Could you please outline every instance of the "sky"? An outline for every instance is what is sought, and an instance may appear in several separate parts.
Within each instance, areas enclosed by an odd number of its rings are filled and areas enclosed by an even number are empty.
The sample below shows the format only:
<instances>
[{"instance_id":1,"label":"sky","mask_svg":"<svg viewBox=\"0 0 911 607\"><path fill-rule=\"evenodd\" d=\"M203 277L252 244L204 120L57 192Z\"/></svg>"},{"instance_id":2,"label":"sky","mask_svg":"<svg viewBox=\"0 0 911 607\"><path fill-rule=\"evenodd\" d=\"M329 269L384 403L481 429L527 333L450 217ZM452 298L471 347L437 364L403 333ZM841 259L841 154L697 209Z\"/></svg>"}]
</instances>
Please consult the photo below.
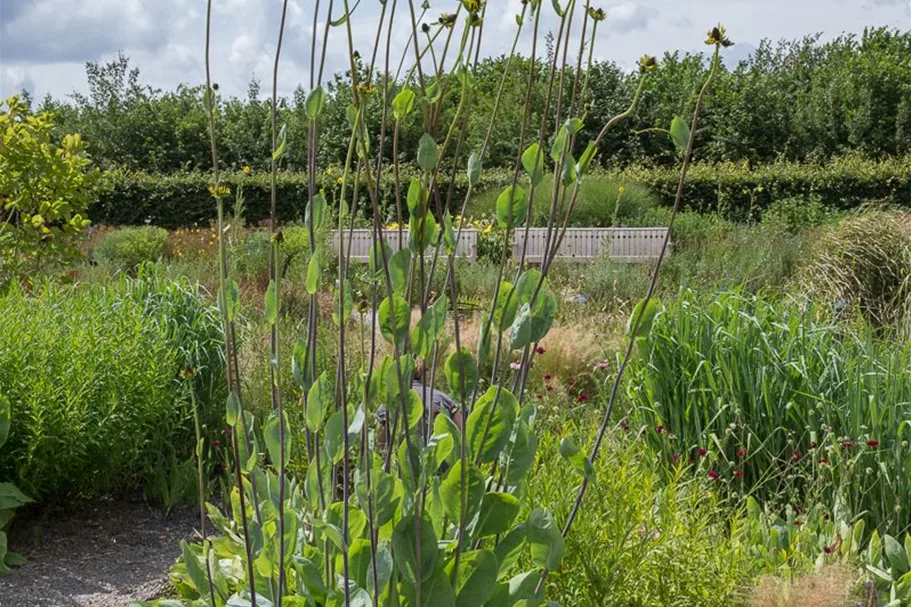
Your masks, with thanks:
<instances>
[{"instance_id":1,"label":"sky","mask_svg":"<svg viewBox=\"0 0 911 607\"><path fill-rule=\"evenodd\" d=\"M85 62L107 62L123 52L141 71L141 82L162 89L174 89L180 83L196 85L204 81L205 0L0 0L0 96L4 98L25 88L38 100L48 93L61 99L75 91L86 92ZM860 33L865 26L885 26L907 31L911 28L911 0L643 0L635 2L592 2L608 11L595 48L595 56L631 68L642 54L660 55L666 51L704 51L705 32L720 20L737 45L727 51L728 62L747 57L761 39L792 39L819 32L826 40L845 32ZM226 94L243 96L253 75L261 81L263 91L271 91L272 66L283 0L215 0L213 10L212 75ZM279 77L279 94L288 95L301 83L308 89L314 0L290 0ZM522 0L489 0L482 54L495 56L507 53L515 33L515 16L520 10ZM366 56L371 49L380 12L380 0L362 0L352 19L354 45ZM347 62L346 28L331 28L327 50L327 72L343 69ZM406 0L400 0L393 40L393 57L400 57L409 38L408 16ZM457 0L432 0L427 20L435 19L443 12L453 12ZM544 1L541 30L553 29L558 21L549 1ZM530 35L522 35L518 50L526 55L530 48ZM328 0L322 0L318 32L322 33ZM337 17L341 0L335 0ZM413 1L419 11L420 0Z\"/></svg>"}]
</instances>

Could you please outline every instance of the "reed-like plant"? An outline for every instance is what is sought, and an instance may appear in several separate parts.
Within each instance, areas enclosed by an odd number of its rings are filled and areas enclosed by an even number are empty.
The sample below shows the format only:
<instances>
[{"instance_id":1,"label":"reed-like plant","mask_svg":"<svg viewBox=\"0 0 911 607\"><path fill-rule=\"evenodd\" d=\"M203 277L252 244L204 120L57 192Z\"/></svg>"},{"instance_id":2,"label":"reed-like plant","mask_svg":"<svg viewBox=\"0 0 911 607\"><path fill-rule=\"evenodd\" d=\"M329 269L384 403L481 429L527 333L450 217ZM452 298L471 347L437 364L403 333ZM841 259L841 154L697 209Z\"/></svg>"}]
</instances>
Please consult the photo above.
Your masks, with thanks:
<instances>
[{"instance_id":1,"label":"reed-like plant","mask_svg":"<svg viewBox=\"0 0 911 607\"><path fill-rule=\"evenodd\" d=\"M303 282L310 297L305 333L290 355L307 428L291 430L285 410L291 403L281 391L278 322L281 300L282 232L276 221L275 175L290 141L277 123L278 68L288 0L284 1L276 48L272 100L271 273L264 304L264 326L269 335L272 376L271 417L258 429L241 392L235 327L240 291L227 272L224 201L230 195L219 174L215 93L208 65L204 101L209 114L214 171L211 189L218 208L220 304L226 337L228 378L227 421L232 430L234 484L227 516L210 505L209 517L222 535L183 547L183 558L171 574L179 591L196 605L346 605L543 605L545 577L561 565L567 533L590 478L598 443L588 459L570 442L560 449L581 478L582 490L562 534L551 512L539 507L522 517L526 477L535 459L535 405L525 400L525 386L537 347L553 324L559 304L546 279L600 145L613 127L633 114L657 62L649 56L640 60L640 84L628 108L604 124L594 142L577 142L589 98L589 74L598 25L607 15L586 1L522 2L514 39L484 140L478 150L464 150L487 11L493 6L479 0L461 0L434 22L423 21L429 2L419 15L413 0L386 0L380 8L373 48L367 56L354 49L352 23L358 5L345 0L314 3L307 141L310 194L305 216L311 252ZM452 212L464 213L478 183L519 38L529 26L532 30L523 119L509 184L496 200L496 220L506 234L499 255L497 284L481 323L477 353L464 348L459 316L449 311L460 296L454 266L462 227L452 225ZM335 219L337 271L332 278L323 271L328 252L314 236L329 220L326 197L315 185L320 169L317 153L326 95L323 85L327 43L337 31L348 46L352 98L347 113L351 129ZM366 306L371 321L369 354L362 359L346 356L346 334L352 321L353 299L349 279L350 241L361 182L365 183L375 242L369 266L373 284ZM539 269L526 267L524 249L514 265L509 259L510 242L517 230L528 230L545 173L551 172L545 257ZM320 294L328 282L339 349L336 369L320 369L316 357ZM380 202L391 139L398 234L384 239ZM538 56L542 12L554 9L559 23L549 59ZM398 149L401 120L415 114L425 127L416 150ZM685 158L678 207L696 130L677 119L670 129ZM285 473L293 440L304 440L309 463L303 479ZM438 375L443 375L458 407L435 416L432 405ZM532 122L532 83L543 77L548 84L539 123ZM469 189L460 201L440 182L466 170ZM369 136L367 105L378 100L382 109L378 138ZM725 33L717 27L710 33L714 74ZM410 31L406 52L399 58L392 56L392 36ZM401 165L406 154L413 157L419 174L405 184ZM373 433L370 421L382 405L387 413L384 432ZM440 266L447 276L439 293L430 288ZM441 346L450 329L454 351L444 358ZM451 122L443 123L445 104L456 105ZM378 339L385 339L392 354L380 357ZM577 53L568 44L576 31L580 41ZM521 355L519 368L510 365L511 351ZM708 86L707 81L696 102L696 115ZM636 318L631 339L643 332ZM517 563L532 563L529 570L517 571ZM419 309L419 321L412 323L412 307ZM416 370L425 382L412 384Z\"/></svg>"}]
</instances>

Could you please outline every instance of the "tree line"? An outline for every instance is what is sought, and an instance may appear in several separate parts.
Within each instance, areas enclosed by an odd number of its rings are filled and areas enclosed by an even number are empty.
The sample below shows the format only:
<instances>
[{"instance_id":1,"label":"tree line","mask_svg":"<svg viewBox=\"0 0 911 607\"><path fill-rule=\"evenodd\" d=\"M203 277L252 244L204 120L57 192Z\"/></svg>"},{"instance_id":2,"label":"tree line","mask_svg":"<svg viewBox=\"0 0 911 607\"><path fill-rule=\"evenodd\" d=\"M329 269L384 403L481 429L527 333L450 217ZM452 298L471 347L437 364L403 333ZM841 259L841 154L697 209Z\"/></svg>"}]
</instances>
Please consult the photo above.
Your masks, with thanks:
<instances>
[{"instance_id":1,"label":"tree line","mask_svg":"<svg viewBox=\"0 0 911 607\"><path fill-rule=\"evenodd\" d=\"M904 155L911 151L911 32L878 28L824 42L817 34L793 41L762 41L748 59L721 71L704 110L698 148L701 162L735 161L758 165L780 160L821 162L852 151L874 158ZM209 170L211 161L201 87L182 85L169 92L143 85L139 69L122 55L108 64L86 63L88 92L65 99L44 98L35 109L53 111L59 134L78 132L88 142L91 156L102 169L116 167L160 173ZM603 142L600 157L615 165L670 165L677 153L660 128L666 128L674 116L692 111L693 91L708 69L708 58L700 54L667 53L661 58L634 118ZM221 96L217 112L221 160L229 167L266 169L271 153L270 101L254 78L245 97ZM582 140L593 139L605 121L630 103L638 77L612 62L594 62L586 100ZM513 61L485 161L486 166L509 166L516 160L524 97L529 59L518 57ZM350 90L347 76L338 74L326 84L327 100L321 124L319 156L324 164L342 163L348 147ZM481 145L506 63L506 57L484 59L479 63L461 152L465 157ZM283 167L301 171L306 165L306 90L299 86L291 98L281 99L280 120L286 125L289 144ZM372 141L378 141L382 106L382 75L373 76L375 92L367 109ZM399 150L415 150L422 131L419 115L401 123ZM461 83L455 77L446 85L443 124L455 113ZM543 108L547 85L546 69L539 69L534 83L532 108ZM558 119L533 110L532 124ZM564 75L566 86L572 86L573 70L569 66ZM409 82L394 82L390 96Z\"/></svg>"}]
</instances>

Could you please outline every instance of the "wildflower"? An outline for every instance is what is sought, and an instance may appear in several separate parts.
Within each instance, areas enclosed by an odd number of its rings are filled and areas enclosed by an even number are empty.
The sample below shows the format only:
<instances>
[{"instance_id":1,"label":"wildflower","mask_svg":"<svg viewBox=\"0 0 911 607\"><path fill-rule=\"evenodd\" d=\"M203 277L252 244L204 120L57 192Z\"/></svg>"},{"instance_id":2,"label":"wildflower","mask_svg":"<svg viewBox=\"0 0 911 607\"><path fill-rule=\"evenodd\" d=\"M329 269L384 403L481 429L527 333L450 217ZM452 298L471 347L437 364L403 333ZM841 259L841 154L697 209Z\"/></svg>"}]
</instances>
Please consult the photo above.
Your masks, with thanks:
<instances>
[{"instance_id":1,"label":"wildflower","mask_svg":"<svg viewBox=\"0 0 911 607\"><path fill-rule=\"evenodd\" d=\"M510 368L514 370L518 370L521 369L521 365L522 366L520 362L516 361L509 364Z\"/></svg>"},{"instance_id":2,"label":"wildflower","mask_svg":"<svg viewBox=\"0 0 911 607\"><path fill-rule=\"evenodd\" d=\"M339 177L336 181L337 184L340 185L344 184L344 179L343 177Z\"/></svg>"},{"instance_id":3,"label":"wildflower","mask_svg":"<svg viewBox=\"0 0 911 607\"><path fill-rule=\"evenodd\" d=\"M180 373L181 378L186 379L192 379L195 375L195 369L191 366L185 366Z\"/></svg>"},{"instance_id":4,"label":"wildflower","mask_svg":"<svg viewBox=\"0 0 911 607\"><path fill-rule=\"evenodd\" d=\"M745 476L743 470L735 470L733 473L733 477L737 479L741 479Z\"/></svg>"},{"instance_id":5,"label":"wildflower","mask_svg":"<svg viewBox=\"0 0 911 607\"><path fill-rule=\"evenodd\" d=\"M443 13L440 17L439 20L440 25L447 28L451 28L455 25L457 18L456 14Z\"/></svg>"},{"instance_id":6,"label":"wildflower","mask_svg":"<svg viewBox=\"0 0 911 607\"><path fill-rule=\"evenodd\" d=\"M719 474L716 470L713 469L708 471L707 475L709 479L713 480L717 480L718 479L720 475Z\"/></svg>"},{"instance_id":7,"label":"wildflower","mask_svg":"<svg viewBox=\"0 0 911 607\"><path fill-rule=\"evenodd\" d=\"M742 459L747 456L748 452L749 451L745 448L740 447L737 451L737 457L741 459Z\"/></svg>"},{"instance_id":8,"label":"wildflower","mask_svg":"<svg viewBox=\"0 0 911 607\"><path fill-rule=\"evenodd\" d=\"M609 365L608 361L597 361L595 365L595 369L602 370L606 369L610 366Z\"/></svg>"},{"instance_id":9,"label":"wildflower","mask_svg":"<svg viewBox=\"0 0 911 607\"><path fill-rule=\"evenodd\" d=\"M639 69L640 73L644 73L653 71L657 69L657 62L654 56L644 55L639 61Z\"/></svg>"},{"instance_id":10,"label":"wildflower","mask_svg":"<svg viewBox=\"0 0 911 607\"><path fill-rule=\"evenodd\" d=\"M705 44L711 46L720 45L726 48L732 46L733 42L727 38L725 27L719 24L708 32Z\"/></svg>"},{"instance_id":11,"label":"wildflower","mask_svg":"<svg viewBox=\"0 0 911 607\"><path fill-rule=\"evenodd\" d=\"M430 27L428 23L423 23L421 27L423 33L425 34L429 33L430 29Z\"/></svg>"},{"instance_id":12,"label":"wildflower","mask_svg":"<svg viewBox=\"0 0 911 607\"><path fill-rule=\"evenodd\" d=\"M218 448L220 445L220 444L219 440L215 439L214 438L211 442L211 446L214 448Z\"/></svg>"},{"instance_id":13,"label":"wildflower","mask_svg":"<svg viewBox=\"0 0 911 607\"><path fill-rule=\"evenodd\" d=\"M661 435L664 434L665 430L664 426L662 425L658 425L656 428L656 430L657 434Z\"/></svg>"},{"instance_id":14,"label":"wildflower","mask_svg":"<svg viewBox=\"0 0 911 607\"><path fill-rule=\"evenodd\" d=\"M553 391L553 386L551 385L547 385L546 388L547 391L549 392Z\"/></svg>"},{"instance_id":15,"label":"wildflower","mask_svg":"<svg viewBox=\"0 0 911 607\"><path fill-rule=\"evenodd\" d=\"M535 353L539 355L543 355L546 351L542 346L537 346L535 349Z\"/></svg>"},{"instance_id":16,"label":"wildflower","mask_svg":"<svg viewBox=\"0 0 911 607\"><path fill-rule=\"evenodd\" d=\"M703 448L699 448L696 453L697 453L698 456L703 457L707 455L707 450Z\"/></svg>"},{"instance_id":17,"label":"wildflower","mask_svg":"<svg viewBox=\"0 0 911 607\"><path fill-rule=\"evenodd\" d=\"M810 444L810 448L814 449L818 447L818 445L817 441L811 441Z\"/></svg>"},{"instance_id":18,"label":"wildflower","mask_svg":"<svg viewBox=\"0 0 911 607\"><path fill-rule=\"evenodd\" d=\"M624 419L619 422L619 427L624 430L628 431L630 427L628 422Z\"/></svg>"},{"instance_id":19,"label":"wildflower","mask_svg":"<svg viewBox=\"0 0 911 607\"><path fill-rule=\"evenodd\" d=\"M829 463L828 459L823 458L819 460L819 464L822 466L825 466L829 464Z\"/></svg>"},{"instance_id":20,"label":"wildflower","mask_svg":"<svg viewBox=\"0 0 911 607\"><path fill-rule=\"evenodd\" d=\"M795 519L793 522L793 525L797 527L801 526L802 524L802 523L799 519Z\"/></svg>"},{"instance_id":21,"label":"wildflower","mask_svg":"<svg viewBox=\"0 0 911 607\"><path fill-rule=\"evenodd\" d=\"M619 188L619 194L624 194L626 190L625 186L621 185Z\"/></svg>"},{"instance_id":22,"label":"wildflower","mask_svg":"<svg viewBox=\"0 0 911 607\"><path fill-rule=\"evenodd\" d=\"M865 444L869 447L874 448L878 447L879 443L879 441L875 440L868 440Z\"/></svg>"},{"instance_id":23,"label":"wildflower","mask_svg":"<svg viewBox=\"0 0 911 607\"><path fill-rule=\"evenodd\" d=\"M831 516L829 513L824 513L823 515L823 519L827 521L830 520Z\"/></svg>"},{"instance_id":24,"label":"wildflower","mask_svg":"<svg viewBox=\"0 0 911 607\"><path fill-rule=\"evenodd\" d=\"M855 443L850 441L846 441L842 443L843 448L846 449L850 449L854 447Z\"/></svg>"},{"instance_id":25,"label":"wildflower","mask_svg":"<svg viewBox=\"0 0 911 607\"><path fill-rule=\"evenodd\" d=\"M243 174L247 176L249 176L252 174L252 170L250 166L246 165L245 165L242 170Z\"/></svg>"},{"instance_id":26,"label":"wildflower","mask_svg":"<svg viewBox=\"0 0 911 607\"><path fill-rule=\"evenodd\" d=\"M674 463L678 463L680 460L680 454L678 453L673 453L671 456L671 458Z\"/></svg>"},{"instance_id":27,"label":"wildflower","mask_svg":"<svg viewBox=\"0 0 911 607\"><path fill-rule=\"evenodd\" d=\"M551 375L547 374L545 374L543 379L547 382L551 381L552 377Z\"/></svg>"},{"instance_id":28,"label":"wildflower","mask_svg":"<svg viewBox=\"0 0 911 607\"><path fill-rule=\"evenodd\" d=\"M331 176L333 175L333 171L332 167L328 167L330 168L327 168L326 173L327 176Z\"/></svg>"},{"instance_id":29,"label":"wildflower","mask_svg":"<svg viewBox=\"0 0 911 607\"><path fill-rule=\"evenodd\" d=\"M827 545L827 546L824 547L824 553L826 554L830 554L833 552L833 548L832 547Z\"/></svg>"},{"instance_id":30,"label":"wildflower","mask_svg":"<svg viewBox=\"0 0 911 607\"><path fill-rule=\"evenodd\" d=\"M796 462L800 460L802 456L800 450L794 450L792 453L792 460Z\"/></svg>"},{"instance_id":31,"label":"wildflower","mask_svg":"<svg viewBox=\"0 0 911 607\"><path fill-rule=\"evenodd\" d=\"M583 403L587 401L588 400L588 396L584 393L580 393L577 398L578 402Z\"/></svg>"}]
</instances>

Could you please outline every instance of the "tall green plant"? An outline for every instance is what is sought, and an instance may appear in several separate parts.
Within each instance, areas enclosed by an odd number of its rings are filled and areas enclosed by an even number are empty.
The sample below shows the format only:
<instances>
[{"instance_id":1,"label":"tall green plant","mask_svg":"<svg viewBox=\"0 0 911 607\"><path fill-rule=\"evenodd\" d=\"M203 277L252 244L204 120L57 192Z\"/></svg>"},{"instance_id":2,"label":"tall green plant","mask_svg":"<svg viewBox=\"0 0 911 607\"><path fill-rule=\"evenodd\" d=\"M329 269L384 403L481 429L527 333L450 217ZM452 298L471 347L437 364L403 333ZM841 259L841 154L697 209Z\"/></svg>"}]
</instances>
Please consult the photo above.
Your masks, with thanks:
<instances>
[{"instance_id":1,"label":"tall green plant","mask_svg":"<svg viewBox=\"0 0 911 607\"><path fill-rule=\"evenodd\" d=\"M452 225L453 189L441 187L441 175L466 171L469 186L461 205L463 213L480 178L490 136L462 162L488 3L463 0L437 21L421 25L413 0L384 2L369 63L354 48L352 21L358 5L344 1L314 12L325 19L321 50L313 39L306 143L310 183L306 218L311 254L303 281L310 298L305 332L290 356L307 426L295 436L288 425L277 371L281 368L277 322L282 302L278 266L283 241L275 219L275 175L290 140L277 126L278 63L284 27L284 8L273 73L272 236L271 278L264 306L264 320L271 337L272 414L260 429L241 398L235 324L239 302L238 288L227 274L226 247L221 243L219 300L227 343L228 383L227 420L232 429L234 482L228 515L209 505L209 516L222 535L183 547L183 557L171 574L179 592L199 605L368 605L461 606L543 604L545 575L560 566L566 545L553 514L538 507L522 518L526 479L535 459L534 404L525 402L525 384L536 347L555 321L558 304L546 278L601 140L633 113L656 62L643 58L638 91L629 108L606 122L596 139L580 150L577 142L588 79L579 69L570 77L570 39L574 26L582 30L576 66L590 65L597 26L606 14L579 0L548 6L534 0L521 5L512 52L529 20L534 32L520 140L514 157L511 182L496 201L496 220L507 233L500 256L498 285L483 323L477 354L463 347L459 316L449 312L459 293L453 264L461 231ZM319 172L318 141L326 119L322 78L329 35L340 27L349 49L352 99L347 111L350 133L341 182L336 273L332 293L332 317L339 339L335 370L318 368L316 350L326 251L314 235L327 219L326 202L314 181ZM373 225L370 352L358 367L346 355L346 334L353 308L346 241L358 205L357 188L364 179ZM400 218L408 208L408 230L384 239L380 210L388 133L395 148L402 117L420 118L424 131L411 153L419 173L407 183L399 179L402 154L393 154L394 189ZM538 269L525 269L524 253L514 269L508 262L509 239L530 224L537 191L546 170L552 173L546 262ZM204 99L209 115L214 171L211 189L218 208L220 239L225 239L223 200L228 194L218 169L216 93L208 83ZM391 35L404 22L412 32L400 63L408 68L404 88L391 89ZM544 10L556 10L559 23L554 52L546 63L537 59L539 28ZM303 436L309 465L303 478L292 478L285 470L292 443ZM437 374L443 375L457 403L457 411L432 414ZM533 124L531 87L546 65L547 95L539 124ZM367 127L367 105L379 95L383 112L376 138ZM560 449L588 482L591 464L569 445ZM369 423L380 405L386 409L386 432L373 433ZM373 76L386 28L385 59L379 90ZM432 292L430 279L441 264L447 277L440 293ZM451 322L454 351L443 359L441 346ZM522 352L522 364L515 370L508 364L510 351ZM393 354L379 358L378 339L385 339ZM457 108L447 124L442 109L448 102ZM498 101L509 82L504 73L498 92ZM420 385L411 383L416 371L426 380ZM412 324L412 307L419 309L419 320ZM497 101L490 123L497 121Z\"/></svg>"}]
</instances>

